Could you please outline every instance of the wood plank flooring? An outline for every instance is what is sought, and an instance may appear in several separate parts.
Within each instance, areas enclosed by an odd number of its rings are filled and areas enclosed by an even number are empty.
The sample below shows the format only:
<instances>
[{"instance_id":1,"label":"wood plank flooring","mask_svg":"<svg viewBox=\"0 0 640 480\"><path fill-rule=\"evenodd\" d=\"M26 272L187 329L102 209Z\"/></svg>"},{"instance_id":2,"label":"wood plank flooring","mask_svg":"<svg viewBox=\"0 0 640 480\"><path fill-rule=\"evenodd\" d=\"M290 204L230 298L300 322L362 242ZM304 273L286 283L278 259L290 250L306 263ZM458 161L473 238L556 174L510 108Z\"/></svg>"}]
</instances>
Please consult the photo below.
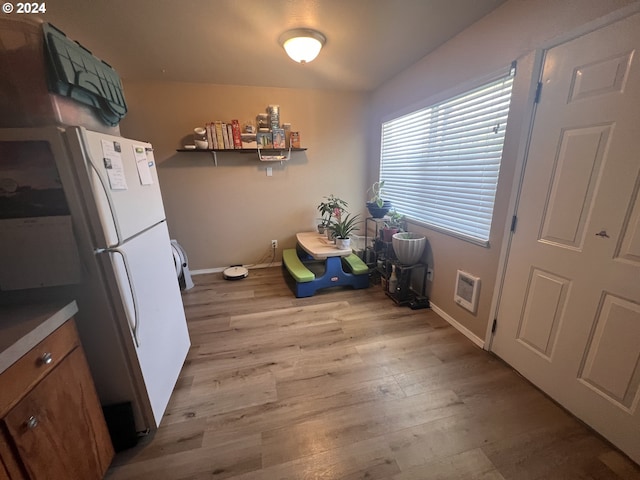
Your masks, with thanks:
<instances>
[{"instance_id":1,"label":"wood plank flooring","mask_svg":"<svg viewBox=\"0 0 640 480\"><path fill-rule=\"evenodd\" d=\"M113 480L280 479L381 479L404 480L429 479L640 479L640 469L491 354L478 348L430 310L413 310L395 305L376 285L366 290L329 289L306 299L296 299L287 285L280 267L250 271L250 277L239 281L224 281L219 273L194 277L196 287L183 295L193 345L160 428L136 447L117 456L106 478Z\"/></svg>"}]
</instances>

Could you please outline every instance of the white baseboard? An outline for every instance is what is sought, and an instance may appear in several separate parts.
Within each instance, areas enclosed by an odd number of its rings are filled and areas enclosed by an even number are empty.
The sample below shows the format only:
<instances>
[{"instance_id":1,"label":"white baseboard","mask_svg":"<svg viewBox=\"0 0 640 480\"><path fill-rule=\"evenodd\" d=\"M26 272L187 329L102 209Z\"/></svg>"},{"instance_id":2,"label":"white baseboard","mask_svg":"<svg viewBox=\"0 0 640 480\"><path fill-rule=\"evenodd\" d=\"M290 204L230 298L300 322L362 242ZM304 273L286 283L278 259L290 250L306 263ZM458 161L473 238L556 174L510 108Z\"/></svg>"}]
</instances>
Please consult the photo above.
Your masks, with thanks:
<instances>
[{"instance_id":1,"label":"white baseboard","mask_svg":"<svg viewBox=\"0 0 640 480\"><path fill-rule=\"evenodd\" d=\"M431 302L430 303L430 308L438 315L450 324L474 343L480 347L484 349L485 342L479 337L472 332L467 328L461 324L448 314L438 307Z\"/></svg>"},{"instance_id":2,"label":"white baseboard","mask_svg":"<svg viewBox=\"0 0 640 480\"><path fill-rule=\"evenodd\" d=\"M200 275L214 273L219 273L230 267L226 266L227 267L218 267L206 269L190 270L192 276L196 275ZM274 262L270 263L258 264L250 266L242 265L246 268L250 270L255 269L272 267L281 266L283 262Z\"/></svg>"}]
</instances>

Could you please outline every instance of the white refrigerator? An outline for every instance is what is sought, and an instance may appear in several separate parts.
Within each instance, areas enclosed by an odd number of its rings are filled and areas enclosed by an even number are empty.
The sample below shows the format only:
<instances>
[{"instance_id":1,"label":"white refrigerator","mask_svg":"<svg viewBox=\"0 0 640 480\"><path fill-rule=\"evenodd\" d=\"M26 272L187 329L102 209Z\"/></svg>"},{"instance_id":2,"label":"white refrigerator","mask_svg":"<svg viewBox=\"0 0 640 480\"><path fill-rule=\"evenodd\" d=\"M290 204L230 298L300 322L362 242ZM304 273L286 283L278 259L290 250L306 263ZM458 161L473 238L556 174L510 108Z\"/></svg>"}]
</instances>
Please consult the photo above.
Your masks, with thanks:
<instances>
[{"instance_id":1,"label":"white refrigerator","mask_svg":"<svg viewBox=\"0 0 640 480\"><path fill-rule=\"evenodd\" d=\"M35 296L49 285L59 295L73 295L80 305L76 321L102 405L131 402L137 431L154 430L160 423L190 347L190 341L168 231L152 146L148 143L90 131L80 127L53 126L40 128L0 129L0 153L7 159L14 158L19 166L37 157L41 165L54 161L68 207L68 215L40 217L0 219L1 240L7 263L16 262L15 258L36 258L46 252L51 261L39 262L38 268L13 268L12 279L4 279L0 289L11 290L13 278L18 288L41 287L29 291ZM16 173L15 165L3 171L0 158L0 177L13 173L19 180L4 181L14 189L6 195L9 200L16 199L28 169ZM50 281L47 285L37 284L44 275ZM67 254L70 248L78 251L76 256ZM60 274L60 282L50 280ZM35 188L38 182L34 179L30 188ZM54 269L45 275L41 271ZM72 265L76 257L79 265Z\"/></svg>"}]
</instances>

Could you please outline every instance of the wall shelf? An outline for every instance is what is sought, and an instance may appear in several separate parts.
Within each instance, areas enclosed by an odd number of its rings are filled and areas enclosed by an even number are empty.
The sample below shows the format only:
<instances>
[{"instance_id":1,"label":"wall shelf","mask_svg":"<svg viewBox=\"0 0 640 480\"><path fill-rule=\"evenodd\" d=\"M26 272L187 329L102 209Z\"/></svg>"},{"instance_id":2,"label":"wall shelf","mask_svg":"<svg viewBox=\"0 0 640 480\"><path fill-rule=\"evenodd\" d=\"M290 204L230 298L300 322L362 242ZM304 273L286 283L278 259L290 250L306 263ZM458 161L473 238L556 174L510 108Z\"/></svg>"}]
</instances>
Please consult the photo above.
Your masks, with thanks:
<instances>
[{"instance_id":1,"label":"wall shelf","mask_svg":"<svg viewBox=\"0 0 640 480\"><path fill-rule=\"evenodd\" d=\"M307 151L307 148L270 149L264 148L221 149L183 149L176 149L177 152L186 153L202 153L207 152L211 153L215 165L217 166L217 153L228 153L251 154L257 154L260 161L267 162L277 161L281 162L290 160L291 152Z\"/></svg>"}]
</instances>

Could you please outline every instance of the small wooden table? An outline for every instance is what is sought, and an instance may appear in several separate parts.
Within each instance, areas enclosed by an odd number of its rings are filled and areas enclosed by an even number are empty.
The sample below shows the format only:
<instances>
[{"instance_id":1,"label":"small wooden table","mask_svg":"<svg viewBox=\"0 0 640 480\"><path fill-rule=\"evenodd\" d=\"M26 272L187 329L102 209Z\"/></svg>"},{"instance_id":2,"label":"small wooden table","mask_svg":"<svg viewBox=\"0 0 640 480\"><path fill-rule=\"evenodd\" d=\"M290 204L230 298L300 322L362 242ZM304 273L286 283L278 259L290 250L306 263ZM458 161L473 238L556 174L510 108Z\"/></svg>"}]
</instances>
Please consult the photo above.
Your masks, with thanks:
<instances>
[{"instance_id":1,"label":"small wooden table","mask_svg":"<svg viewBox=\"0 0 640 480\"><path fill-rule=\"evenodd\" d=\"M332 257L349 256L352 252L351 248L343 249L339 249L334 242L329 240L326 235L313 232L302 232L296 234L297 243L301 248L315 259L318 260L324 260Z\"/></svg>"},{"instance_id":2,"label":"small wooden table","mask_svg":"<svg viewBox=\"0 0 640 480\"><path fill-rule=\"evenodd\" d=\"M313 232L302 232L296 234L299 260L303 262L311 260L324 261L324 274L309 281L297 282L296 287L296 297L312 296L318 289L336 286L349 285L356 289L369 287L368 272L357 274L346 272L343 268L342 257L346 258L347 268L351 268L356 263L360 263L363 267L365 266L352 252L351 248L343 249L339 248L324 235ZM302 258L307 254L308 258ZM293 259L297 261L298 257Z\"/></svg>"}]
</instances>

